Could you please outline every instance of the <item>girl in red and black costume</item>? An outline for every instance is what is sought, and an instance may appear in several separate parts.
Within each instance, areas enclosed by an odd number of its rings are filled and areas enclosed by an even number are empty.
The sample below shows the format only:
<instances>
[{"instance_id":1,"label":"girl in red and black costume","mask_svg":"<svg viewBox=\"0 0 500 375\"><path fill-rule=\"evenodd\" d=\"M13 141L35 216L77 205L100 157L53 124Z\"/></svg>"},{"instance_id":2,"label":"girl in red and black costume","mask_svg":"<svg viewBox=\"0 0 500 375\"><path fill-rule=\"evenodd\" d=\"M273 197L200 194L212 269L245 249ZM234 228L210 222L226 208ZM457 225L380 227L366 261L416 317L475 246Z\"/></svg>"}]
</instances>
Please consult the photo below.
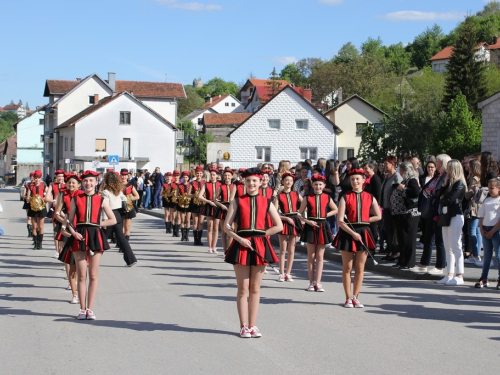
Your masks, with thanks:
<instances>
[{"instance_id":1,"label":"girl in red and black costume","mask_svg":"<svg viewBox=\"0 0 500 375\"><path fill-rule=\"evenodd\" d=\"M123 194L129 199L133 202L139 199L139 195L137 191L134 186L130 183L128 179L129 177L129 173L128 169L124 168L120 170L120 177L122 180L124 187ZM132 219L136 217L136 213L134 208L131 208L130 211L124 212L121 213L123 225L123 232L127 241L129 241L130 237L131 225Z\"/></svg>"},{"instance_id":2,"label":"girl in red and black costume","mask_svg":"<svg viewBox=\"0 0 500 375\"><path fill-rule=\"evenodd\" d=\"M291 273L294 258L295 246L297 241L297 237L302 233L302 226L298 211L302 201L302 197L296 192L292 190L296 175L286 172L281 175L281 184L284 188L282 192L278 194L277 198L274 203L276 208L279 209L281 219L283 223L283 229L279 236L280 249L279 258L280 275L278 279L279 282L287 281L292 283L293 279ZM285 254L288 253L288 262L285 273Z\"/></svg>"},{"instance_id":3,"label":"girl in red and black costume","mask_svg":"<svg viewBox=\"0 0 500 375\"><path fill-rule=\"evenodd\" d=\"M58 222L55 217L55 213L56 199L57 201L59 191L64 188L64 170L59 169L55 171L55 177L53 182L48 188L45 200L49 203L50 208L49 215L51 216L53 225L54 241L56 252L54 257L58 258L62 248L62 244L55 238L57 233L56 226ZM52 215L50 215L51 211Z\"/></svg>"},{"instance_id":4,"label":"girl in red and black costume","mask_svg":"<svg viewBox=\"0 0 500 375\"><path fill-rule=\"evenodd\" d=\"M195 180L192 181L190 190L188 196L191 198L190 209L193 221L193 225L194 245L202 246L203 244L201 240L203 232L204 212L204 201L200 199L194 199L200 197L202 193L200 192L205 184L205 180L203 180L204 172L204 168L198 165L195 169ZM186 235L186 241L188 241L187 236L188 231L189 233L189 226L188 224Z\"/></svg>"},{"instance_id":5,"label":"girl in red and black costume","mask_svg":"<svg viewBox=\"0 0 500 375\"><path fill-rule=\"evenodd\" d=\"M165 175L165 183L163 184L161 193L162 197L162 205L164 209L164 219L165 223L166 233L172 233L171 213L171 209L172 205L171 198L168 196L171 191L172 187L171 188L172 180L172 172L167 172Z\"/></svg>"},{"instance_id":6,"label":"girl in red and black costume","mask_svg":"<svg viewBox=\"0 0 500 375\"><path fill-rule=\"evenodd\" d=\"M22 196L24 202L23 205L22 209L26 211L27 218L27 222L28 238L32 238L33 235L32 230L33 229L32 224L31 218L28 214L30 206L30 205L27 199L28 192L32 183L34 183L34 172L30 172L29 179L30 177L30 182L28 182L24 185L23 189L24 189Z\"/></svg>"},{"instance_id":7,"label":"girl in red and black costume","mask_svg":"<svg viewBox=\"0 0 500 375\"><path fill-rule=\"evenodd\" d=\"M260 301L260 288L266 264L275 263L278 259L271 244L269 236L280 232L283 228L282 224L276 209L269 199L258 194L262 179L262 174L259 168L249 168L242 175L248 192L240 197L236 197L230 204L225 224L224 229L233 240L225 254L225 261L234 265L238 288L237 297L237 305L240 323L240 336L245 338L262 336L258 329L255 325ZM266 219L269 214L273 223L272 227L268 228ZM236 232L231 228L234 221L238 222L238 228Z\"/></svg>"},{"instance_id":8,"label":"girl in red and black costume","mask_svg":"<svg viewBox=\"0 0 500 375\"><path fill-rule=\"evenodd\" d=\"M189 206L190 202L187 203L187 207L183 207L178 203L183 203L180 201L184 199L181 196L188 197L191 187L189 180L190 175L189 171L183 171L181 175L183 182L177 185L177 207L176 205L177 213L177 224L181 229L181 241L189 241L188 236L190 225L191 212L189 210Z\"/></svg>"},{"instance_id":9,"label":"girl in red and black costume","mask_svg":"<svg viewBox=\"0 0 500 375\"><path fill-rule=\"evenodd\" d=\"M218 253L216 248L217 246L219 223L219 208L216 202L222 184L217 179L219 175L219 170L214 168L209 170L210 174L210 181L205 183L202 187L199 194L199 199L206 203L202 213L207 219L207 240L209 249L208 250L209 253Z\"/></svg>"},{"instance_id":10,"label":"girl in red and black costume","mask_svg":"<svg viewBox=\"0 0 500 375\"><path fill-rule=\"evenodd\" d=\"M365 171L360 169L353 169L348 174L353 191L347 193L340 198L337 220L340 229L335 238L333 245L341 251L343 266L342 279L346 298L345 307L351 308L356 307L360 308L365 306L357 300L362 286L364 268L367 257L367 248L371 250L375 249L375 245L369 224L381 220L381 215L377 201L371 194L363 191L363 185L365 181ZM351 294L351 274L353 263L355 271L353 290ZM347 216L348 223L346 223L345 216Z\"/></svg>"},{"instance_id":11,"label":"girl in red and black costume","mask_svg":"<svg viewBox=\"0 0 500 375\"><path fill-rule=\"evenodd\" d=\"M56 227L55 238L58 242L64 245L58 259L65 264L67 275L72 293L72 299L70 303L75 304L79 303L78 295L76 289L76 265L71 246L67 240L70 235L66 228L66 225L71 205L71 201L76 194L80 192L81 179L77 174L64 173L65 188L61 190L56 202L54 215L59 224ZM76 227L76 215L72 223Z\"/></svg>"},{"instance_id":12,"label":"girl in red and black costume","mask_svg":"<svg viewBox=\"0 0 500 375\"><path fill-rule=\"evenodd\" d=\"M246 193L246 187L244 179L242 176L245 173L246 169L241 167L238 171L238 174L239 178L234 184L235 188L233 190L230 201L233 201L235 197L240 197L245 195Z\"/></svg>"},{"instance_id":13,"label":"girl in red and black costume","mask_svg":"<svg viewBox=\"0 0 500 375\"><path fill-rule=\"evenodd\" d=\"M47 189L45 183L41 181L42 176L42 172L40 170L36 170L33 175L34 180L29 187L27 196L27 200L30 205L28 212L28 216L32 218L32 223L33 227L32 230L34 241L34 249L42 249L43 236L44 232L44 220L47 215L47 210L45 204L45 197ZM34 211L31 207L31 201L37 199L37 195L41 197L43 205L42 209L38 211Z\"/></svg>"},{"instance_id":14,"label":"girl in red and black costume","mask_svg":"<svg viewBox=\"0 0 500 375\"><path fill-rule=\"evenodd\" d=\"M230 168L226 168L223 173L223 178L217 196L216 204L219 208L219 212L217 217L220 221L221 233L221 237L222 245L224 253L226 252L228 240L227 235L224 229L224 224L227 214L230 203L231 194L234 188L234 183L233 185L232 180L234 173Z\"/></svg>"},{"instance_id":15,"label":"girl in red and black costume","mask_svg":"<svg viewBox=\"0 0 500 375\"><path fill-rule=\"evenodd\" d=\"M178 189L177 188L180 183L180 173L178 170L174 170L173 175L173 181L170 185L170 191L168 195L170 202L170 218L172 223L172 237L179 237L179 227L180 227L177 223L177 215L178 217L177 209L177 205L175 201Z\"/></svg>"},{"instance_id":16,"label":"girl in red and black costume","mask_svg":"<svg viewBox=\"0 0 500 375\"><path fill-rule=\"evenodd\" d=\"M323 267L325 248L327 244L332 242L332 233L327 218L337 213L337 207L333 201L327 193L323 193L323 190L326 185L326 180L324 176L316 174L311 177L313 192L303 199L299 212L301 217L307 209L307 219L302 219L305 223L301 237L301 242L307 242L309 285L306 291L311 291L324 292L321 282ZM331 210L327 213L328 206ZM316 273L315 270L315 262L316 264Z\"/></svg>"},{"instance_id":17,"label":"girl in red and black costume","mask_svg":"<svg viewBox=\"0 0 500 375\"><path fill-rule=\"evenodd\" d=\"M111 226L116 224L116 219L106 200L101 196L95 193L95 188L97 184L97 178L99 174L97 172L88 170L84 172L81 176L83 183L84 191L79 190L71 200L69 217L67 221L68 228L72 236L68 241L71 247L75 260L77 266L78 292L80 299L80 309L77 319L95 320L96 318L93 312L93 304L96 296L98 284L98 273L100 260L103 252L110 248L102 227ZM101 210L105 213L109 220L101 222ZM87 260L89 276L88 295L86 282L87 274ZM73 226L73 222L76 222L76 232Z\"/></svg>"}]
</instances>

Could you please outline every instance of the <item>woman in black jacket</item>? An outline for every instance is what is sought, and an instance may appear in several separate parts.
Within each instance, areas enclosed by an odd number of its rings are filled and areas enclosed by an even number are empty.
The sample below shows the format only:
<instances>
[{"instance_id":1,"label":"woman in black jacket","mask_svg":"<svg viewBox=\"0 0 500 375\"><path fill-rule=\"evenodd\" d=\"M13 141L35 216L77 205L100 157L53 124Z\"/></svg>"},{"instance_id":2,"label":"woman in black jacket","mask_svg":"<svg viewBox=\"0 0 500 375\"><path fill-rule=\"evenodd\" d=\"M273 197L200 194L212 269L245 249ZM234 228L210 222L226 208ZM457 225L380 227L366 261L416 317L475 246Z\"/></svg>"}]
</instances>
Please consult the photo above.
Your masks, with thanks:
<instances>
[{"instance_id":1,"label":"woman in black jacket","mask_svg":"<svg viewBox=\"0 0 500 375\"><path fill-rule=\"evenodd\" d=\"M462 209L462 203L466 190L466 183L461 162L455 159L448 161L447 170L447 177L444 184L439 192L440 202L442 209L440 216L440 224L442 228L443 239L446 252L447 268L448 274L436 283L452 286L464 284L463 278L464 268L464 261L461 236L464 223L464 217Z\"/></svg>"},{"instance_id":2,"label":"woman in black jacket","mask_svg":"<svg viewBox=\"0 0 500 375\"><path fill-rule=\"evenodd\" d=\"M394 186L394 190L391 197L391 203L392 213L396 223L396 231L400 255L398 262L392 267L398 267L401 269L408 269L415 265L416 240L420 213L418 210L418 197L420 192L420 188L418 180L419 175L410 162L404 162L399 165L399 173L403 180L398 184Z\"/></svg>"},{"instance_id":3,"label":"woman in black jacket","mask_svg":"<svg viewBox=\"0 0 500 375\"><path fill-rule=\"evenodd\" d=\"M382 184L380 179L378 175L376 174L377 164L375 161L369 161L364 163L363 168L366 173L366 177L365 182L363 186L363 190L369 193L380 203L382 188ZM379 228L382 224L381 220L376 222L370 223L370 227L375 243L377 243L379 239Z\"/></svg>"}]
</instances>

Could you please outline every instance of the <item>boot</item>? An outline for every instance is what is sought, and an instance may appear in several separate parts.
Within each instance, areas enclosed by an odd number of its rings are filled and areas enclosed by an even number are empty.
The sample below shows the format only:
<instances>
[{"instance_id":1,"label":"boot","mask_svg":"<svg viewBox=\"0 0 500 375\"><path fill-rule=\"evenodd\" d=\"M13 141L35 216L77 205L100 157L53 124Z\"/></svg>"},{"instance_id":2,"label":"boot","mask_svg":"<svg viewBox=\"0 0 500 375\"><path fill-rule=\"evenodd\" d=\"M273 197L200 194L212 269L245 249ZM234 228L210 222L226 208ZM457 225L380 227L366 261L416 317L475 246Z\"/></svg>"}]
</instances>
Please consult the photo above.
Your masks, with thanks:
<instances>
[{"instance_id":1,"label":"boot","mask_svg":"<svg viewBox=\"0 0 500 375\"><path fill-rule=\"evenodd\" d=\"M180 226L179 224L175 224L174 227L173 233L173 237L179 237L179 232Z\"/></svg>"},{"instance_id":2,"label":"boot","mask_svg":"<svg viewBox=\"0 0 500 375\"><path fill-rule=\"evenodd\" d=\"M166 230L168 234L172 233L172 223L170 222L166 222L166 226L167 226Z\"/></svg>"},{"instance_id":3,"label":"boot","mask_svg":"<svg viewBox=\"0 0 500 375\"><path fill-rule=\"evenodd\" d=\"M32 237L32 226L31 224L27 224L28 236L28 237Z\"/></svg>"},{"instance_id":4,"label":"boot","mask_svg":"<svg viewBox=\"0 0 500 375\"><path fill-rule=\"evenodd\" d=\"M190 230L190 228L185 228L185 241L189 241L188 234Z\"/></svg>"},{"instance_id":5,"label":"boot","mask_svg":"<svg viewBox=\"0 0 500 375\"><path fill-rule=\"evenodd\" d=\"M197 244L198 246L198 231L194 230L193 231L194 243L192 244L196 246Z\"/></svg>"},{"instance_id":6,"label":"boot","mask_svg":"<svg viewBox=\"0 0 500 375\"><path fill-rule=\"evenodd\" d=\"M198 244L199 246L203 246L204 245L201 241L203 232L203 230L199 230L201 231L198 231Z\"/></svg>"},{"instance_id":7,"label":"boot","mask_svg":"<svg viewBox=\"0 0 500 375\"><path fill-rule=\"evenodd\" d=\"M43 234L39 234L38 237L37 249L41 250L42 249L43 249L42 245L43 239Z\"/></svg>"},{"instance_id":8,"label":"boot","mask_svg":"<svg viewBox=\"0 0 500 375\"><path fill-rule=\"evenodd\" d=\"M172 237L175 237L176 229L177 229L177 225L175 224L173 224L172 227Z\"/></svg>"},{"instance_id":9,"label":"boot","mask_svg":"<svg viewBox=\"0 0 500 375\"><path fill-rule=\"evenodd\" d=\"M170 223L166 222L165 221L165 226L166 232L164 233L169 233L169 232L168 229L169 231L168 224Z\"/></svg>"},{"instance_id":10,"label":"boot","mask_svg":"<svg viewBox=\"0 0 500 375\"><path fill-rule=\"evenodd\" d=\"M34 234L32 235L33 239L33 250L36 250L38 247L38 235L36 234Z\"/></svg>"}]
</instances>

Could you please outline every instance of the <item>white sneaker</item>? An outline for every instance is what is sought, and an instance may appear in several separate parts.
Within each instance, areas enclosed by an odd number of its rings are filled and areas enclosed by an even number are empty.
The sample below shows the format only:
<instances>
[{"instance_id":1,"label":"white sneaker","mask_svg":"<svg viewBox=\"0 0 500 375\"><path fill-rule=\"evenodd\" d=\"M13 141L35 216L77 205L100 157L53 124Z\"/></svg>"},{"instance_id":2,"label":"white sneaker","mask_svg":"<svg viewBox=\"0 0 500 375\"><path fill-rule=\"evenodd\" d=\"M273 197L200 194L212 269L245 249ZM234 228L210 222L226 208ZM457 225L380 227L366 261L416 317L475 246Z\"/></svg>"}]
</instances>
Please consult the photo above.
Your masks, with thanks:
<instances>
[{"instance_id":1,"label":"white sneaker","mask_svg":"<svg viewBox=\"0 0 500 375\"><path fill-rule=\"evenodd\" d=\"M250 331L252 339L253 338L258 338L262 337L262 335L259 330L256 326L253 326L248 328Z\"/></svg>"},{"instance_id":2,"label":"white sneaker","mask_svg":"<svg viewBox=\"0 0 500 375\"><path fill-rule=\"evenodd\" d=\"M80 302L79 299L78 295L73 295L73 297L71 301L69 302L72 304L78 304Z\"/></svg>"},{"instance_id":3,"label":"white sneaker","mask_svg":"<svg viewBox=\"0 0 500 375\"><path fill-rule=\"evenodd\" d=\"M240 337L243 338L250 338L252 337L251 333L249 329L245 324L241 329L240 332Z\"/></svg>"},{"instance_id":4,"label":"white sneaker","mask_svg":"<svg viewBox=\"0 0 500 375\"><path fill-rule=\"evenodd\" d=\"M447 275L445 276L440 280L435 282L438 284L442 284L442 285L446 284L451 280L453 279Z\"/></svg>"},{"instance_id":5,"label":"white sneaker","mask_svg":"<svg viewBox=\"0 0 500 375\"><path fill-rule=\"evenodd\" d=\"M77 317L78 320L86 320L87 317L86 310L79 309L79 313Z\"/></svg>"},{"instance_id":6,"label":"white sneaker","mask_svg":"<svg viewBox=\"0 0 500 375\"><path fill-rule=\"evenodd\" d=\"M212 251L212 253L217 254L218 254L218 252L216 248L213 248Z\"/></svg>"},{"instance_id":7,"label":"white sneaker","mask_svg":"<svg viewBox=\"0 0 500 375\"><path fill-rule=\"evenodd\" d=\"M425 273L427 272L427 268L426 266L420 267L421 266L416 266L409 269L409 270L416 273Z\"/></svg>"},{"instance_id":8,"label":"white sneaker","mask_svg":"<svg viewBox=\"0 0 500 375\"><path fill-rule=\"evenodd\" d=\"M312 282L312 284L311 282L306 290L307 291L315 291L314 285L315 287L315 282Z\"/></svg>"},{"instance_id":9,"label":"white sneaker","mask_svg":"<svg viewBox=\"0 0 500 375\"><path fill-rule=\"evenodd\" d=\"M448 281L445 285L452 286L463 285L464 283L463 277L454 277Z\"/></svg>"},{"instance_id":10,"label":"white sneaker","mask_svg":"<svg viewBox=\"0 0 500 375\"><path fill-rule=\"evenodd\" d=\"M87 308L86 313L86 319L89 320L96 320L96 317L92 310L91 310Z\"/></svg>"},{"instance_id":11,"label":"white sneaker","mask_svg":"<svg viewBox=\"0 0 500 375\"><path fill-rule=\"evenodd\" d=\"M427 271L427 274L434 275L441 275L443 274L443 270L442 269L432 268L431 270Z\"/></svg>"},{"instance_id":12,"label":"white sneaker","mask_svg":"<svg viewBox=\"0 0 500 375\"><path fill-rule=\"evenodd\" d=\"M57 259L58 257L59 259L59 253L56 251L53 256L53 257Z\"/></svg>"},{"instance_id":13,"label":"white sneaker","mask_svg":"<svg viewBox=\"0 0 500 375\"><path fill-rule=\"evenodd\" d=\"M207 252L210 253L212 253L213 252L211 248L209 248Z\"/></svg>"},{"instance_id":14,"label":"white sneaker","mask_svg":"<svg viewBox=\"0 0 500 375\"><path fill-rule=\"evenodd\" d=\"M278 282L284 282L285 280L285 276L284 274L280 274L278 280Z\"/></svg>"}]
</instances>

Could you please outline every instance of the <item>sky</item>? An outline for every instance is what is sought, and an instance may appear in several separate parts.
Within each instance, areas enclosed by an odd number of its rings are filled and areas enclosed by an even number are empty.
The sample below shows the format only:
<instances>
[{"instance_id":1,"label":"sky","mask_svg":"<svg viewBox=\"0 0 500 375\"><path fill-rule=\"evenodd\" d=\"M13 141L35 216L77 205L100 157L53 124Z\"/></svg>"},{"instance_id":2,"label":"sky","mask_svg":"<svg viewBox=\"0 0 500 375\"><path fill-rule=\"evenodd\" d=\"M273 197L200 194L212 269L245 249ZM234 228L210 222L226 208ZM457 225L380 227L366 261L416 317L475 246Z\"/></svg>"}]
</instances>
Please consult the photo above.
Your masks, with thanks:
<instances>
[{"instance_id":1,"label":"sky","mask_svg":"<svg viewBox=\"0 0 500 375\"><path fill-rule=\"evenodd\" d=\"M251 74L257 78L268 78L274 66L278 72L287 64L308 57L327 59L333 57L344 43L351 42L358 47L370 37L380 37L385 45L410 42L419 34L436 22L447 34L468 14L475 14L488 2L483 0L198 0L27 0L2 2L0 28L3 44L0 54L0 106L19 101L28 102L31 109L46 104L48 98L42 97L46 79L72 80L85 77L95 72L106 80L108 72L115 72L118 80L169 82L189 84L197 77L206 82L215 76L241 85Z\"/></svg>"}]
</instances>

